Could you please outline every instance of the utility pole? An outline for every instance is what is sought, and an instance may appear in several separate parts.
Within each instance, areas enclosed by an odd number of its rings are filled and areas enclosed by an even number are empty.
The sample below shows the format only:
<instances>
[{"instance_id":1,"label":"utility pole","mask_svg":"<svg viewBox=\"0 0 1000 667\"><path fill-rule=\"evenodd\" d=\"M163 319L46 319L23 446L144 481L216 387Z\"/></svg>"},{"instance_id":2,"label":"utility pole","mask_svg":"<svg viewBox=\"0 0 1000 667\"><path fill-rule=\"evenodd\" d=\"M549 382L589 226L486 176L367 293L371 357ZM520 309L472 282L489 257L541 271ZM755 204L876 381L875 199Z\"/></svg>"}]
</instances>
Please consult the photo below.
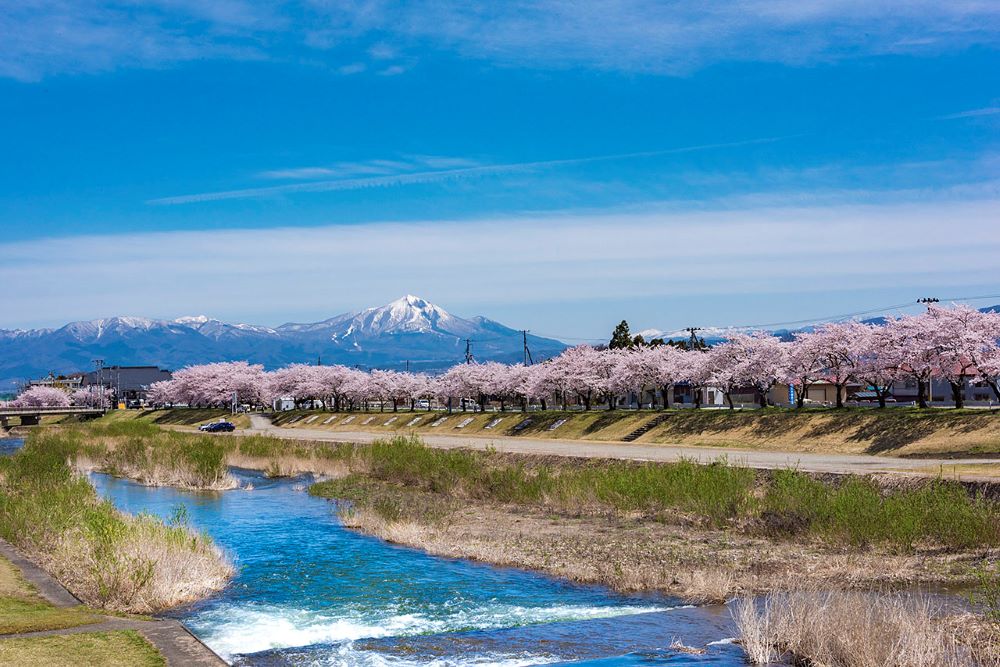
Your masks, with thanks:
<instances>
[{"instance_id":1,"label":"utility pole","mask_svg":"<svg viewBox=\"0 0 1000 667\"><path fill-rule=\"evenodd\" d=\"M405 372L409 373L410 371L410 362L411 361L407 360L405 362Z\"/></svg>"},{"instance_id":2,"label":"utility pole","mask_svg":"<svg viewBox=\"0 0 1000 667\"><path fill-rule=\"evenodd\" d=\"M533 364L533 360L528 346L527 335L530 332L527 330L522 330L524 360L523 363L526 367Z\"/></svg>"},{"instance_id":3,"label":"utility pole","mask_svg":"<svg viewBox=\"0 0 1000 667\"><path fill-rule=\"evenodd\" d=\"M318 354L317 359L317 366L322 366L322 361L321 354Z\"/></svg>"},{"instance_id":4,"label":"utility pole","mask_svg":"<svg viewBox=\"0 0 1000 667\"><path fill-rule=\"evenodd\" d=\"M99 408L103 410L104 409L103 376L103 369L104 359L95 359L91 361L94 363L97 375Z\"/></svg>"},{"instance_id":5,"label":"utility pole","mask_svg":"<svg viewBox=\"0 0 1000 667\"><path fill-rule=\"evenodd\" d=\"M472 340L466 337L465 341L466 345L465 358L465 363L470 365L473 361L473 357L471 347Z\"/></svg>"},{"instance_id":6,"label":"utility pole","mask_svg":"<svg viewBox=\"0 0 1000 667\"><path fill-rule=\"evenodd\" d=\"M694 350L698 345L698 341L696 333L702 329L699 327L688 327L683 330L690 334L689 342L688 344L689 350Z\"/></svg>"},{"instance_id":7,"label":"utility pole","mask_svg":"<svg viewBox=\"0 0 1000 667\"><path fill-rule=\"evenodd\" d=\"M925 297L917 300L917 303L923 304L927 306L928 310L929 310L932 304L939 303L940 299L933 297Z\"/></svg>"},{"instance_id":8,"label":"utility pole","mask_svg":"<svg viewBox=\"0 0 1000 667\"><path fill-rule=\"evenodd\" d=\"M926 306L928 312L930 311L932 304L939 303L939 299L935 297L925 297L917 300L917 302ZM928 404L933 403L933 375L928 378L927 384L928 398Z\"/></svg>"}]
</instances>

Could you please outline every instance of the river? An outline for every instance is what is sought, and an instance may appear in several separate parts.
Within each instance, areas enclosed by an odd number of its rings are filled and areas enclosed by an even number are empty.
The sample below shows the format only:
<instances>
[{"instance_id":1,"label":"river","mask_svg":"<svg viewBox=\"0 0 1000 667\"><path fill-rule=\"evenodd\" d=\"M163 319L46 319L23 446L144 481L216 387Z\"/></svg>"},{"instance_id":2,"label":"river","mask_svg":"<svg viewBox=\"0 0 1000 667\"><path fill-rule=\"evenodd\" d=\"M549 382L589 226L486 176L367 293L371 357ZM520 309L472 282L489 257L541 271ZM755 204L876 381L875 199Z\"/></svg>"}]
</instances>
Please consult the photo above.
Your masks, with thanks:
<instances>
[{"instance_id":1,"label":"river","mask_svg":"<svg viewBox=\"0 0 1000 667\"><path fill-rule=\"evenodd\" d=\"M734 632L728 611L722 606L693 607L659 596L623 596L601 587L576 585L532 573L428 555L345 530L338 522L335 503L307 495L308 478L270 480L256 472L239 470L240 485L252 484L254 489L207 493L148 487L97 473L91 477L97 489L124 511L170 517L183 505L191 525L210 534L235 562L239 573L226 589L210 599L170 612L217 653L237 665L451 666L564 664L604 666L633 665L743 665L742 650L727 640ZM704 655L690 655L668 648L673 640L708 649ZM0 440L0 451L16 446Z\"/></svg>"}]
</instances>

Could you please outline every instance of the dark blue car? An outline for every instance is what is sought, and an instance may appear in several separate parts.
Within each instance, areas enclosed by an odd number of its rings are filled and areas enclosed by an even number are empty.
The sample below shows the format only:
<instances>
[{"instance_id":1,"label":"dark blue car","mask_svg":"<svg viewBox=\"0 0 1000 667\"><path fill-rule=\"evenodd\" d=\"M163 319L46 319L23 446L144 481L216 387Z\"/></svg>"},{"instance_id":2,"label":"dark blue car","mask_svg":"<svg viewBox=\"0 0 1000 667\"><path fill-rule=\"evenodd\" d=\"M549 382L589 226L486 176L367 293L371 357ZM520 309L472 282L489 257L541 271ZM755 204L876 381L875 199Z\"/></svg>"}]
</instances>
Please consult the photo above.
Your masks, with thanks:
<instances>
[{"instance_id":1,"label":"dark blue car","mask_svg":"<svg viewBox=\"0 0 1000 667\"><path fill-rule=\"evenodd\" d=\"M235 425L227 421L220 421L207 424L200 426L198 430L205 432L231 432L235 430Z\"/></svg>"}]
</instances>

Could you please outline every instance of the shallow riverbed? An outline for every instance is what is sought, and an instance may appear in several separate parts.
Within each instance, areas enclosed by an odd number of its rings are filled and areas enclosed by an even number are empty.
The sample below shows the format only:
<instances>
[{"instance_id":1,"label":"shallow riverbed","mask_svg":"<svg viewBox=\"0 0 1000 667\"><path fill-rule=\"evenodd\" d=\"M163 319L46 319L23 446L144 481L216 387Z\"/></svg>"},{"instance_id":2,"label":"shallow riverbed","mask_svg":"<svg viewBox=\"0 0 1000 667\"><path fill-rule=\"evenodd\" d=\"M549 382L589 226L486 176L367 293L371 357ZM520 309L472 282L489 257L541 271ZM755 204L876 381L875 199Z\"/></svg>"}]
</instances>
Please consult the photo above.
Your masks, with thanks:
<instances>
[{"instance_id":1,"label":"shallow riverbed","mask_svg":"<svg viewBox=\"0 0 1000 667\"><path fill-rule=\"evenodd\" d=\"M334 503L307 495L308 479L270 480L253 471L238 471L241 485L253 484L253 490L201 493L143 486L104 475L92 476L97 489L124 510L170 517L183 504L192 525L209 533L233 557L239 572L231 586L213 598L174 612L192 631L227 660L246 665L523 665L565 663L593 665L742 664L742 650L726 641L734 633L727 609L720 607L690 607L662 597L622 596L599 587L573 585L527 572L429 556L342 529L336 517ZM704 655L687 655L668 648L673 640L708 649Z\"/></svg>"}]
</instances>

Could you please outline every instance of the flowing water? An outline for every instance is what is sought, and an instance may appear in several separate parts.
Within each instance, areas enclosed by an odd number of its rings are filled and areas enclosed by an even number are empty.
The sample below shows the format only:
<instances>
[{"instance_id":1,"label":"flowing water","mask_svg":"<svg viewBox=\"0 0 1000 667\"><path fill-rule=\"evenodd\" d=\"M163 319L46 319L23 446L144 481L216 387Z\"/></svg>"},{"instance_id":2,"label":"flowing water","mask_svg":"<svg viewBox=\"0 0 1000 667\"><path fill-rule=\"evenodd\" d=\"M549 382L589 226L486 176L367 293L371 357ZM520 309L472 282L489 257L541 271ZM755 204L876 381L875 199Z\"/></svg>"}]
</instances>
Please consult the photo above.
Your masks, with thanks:
<instances>
[{"instance_id":1,"label":"flowing water","mask_svg":"<svg viewBox=\"0 0 1000 667\"><path fill-rule=\"evenodd\" d=\"M182 504L192 526L208 532L235 561L239 572L231 585L213 598L172 612L204 642L229 661L241 665L415 665L420 666L573 664L578 665L743 665L742 651L726 639L734 633L727 609L720 607L691 607L657 596L621 596L600 587L574 585L527 572L431 556L344 530L336 519L335 503L307 495L308 479L271 480L251 471L238 471L242 486L251 483L254 489L204 494L165 488L150 488L100 474L91 477L99 492L125 511L171 517ZM673 640L708 649L704 655L690 655L668 648Z\"/></svg>"}]
</instances>

